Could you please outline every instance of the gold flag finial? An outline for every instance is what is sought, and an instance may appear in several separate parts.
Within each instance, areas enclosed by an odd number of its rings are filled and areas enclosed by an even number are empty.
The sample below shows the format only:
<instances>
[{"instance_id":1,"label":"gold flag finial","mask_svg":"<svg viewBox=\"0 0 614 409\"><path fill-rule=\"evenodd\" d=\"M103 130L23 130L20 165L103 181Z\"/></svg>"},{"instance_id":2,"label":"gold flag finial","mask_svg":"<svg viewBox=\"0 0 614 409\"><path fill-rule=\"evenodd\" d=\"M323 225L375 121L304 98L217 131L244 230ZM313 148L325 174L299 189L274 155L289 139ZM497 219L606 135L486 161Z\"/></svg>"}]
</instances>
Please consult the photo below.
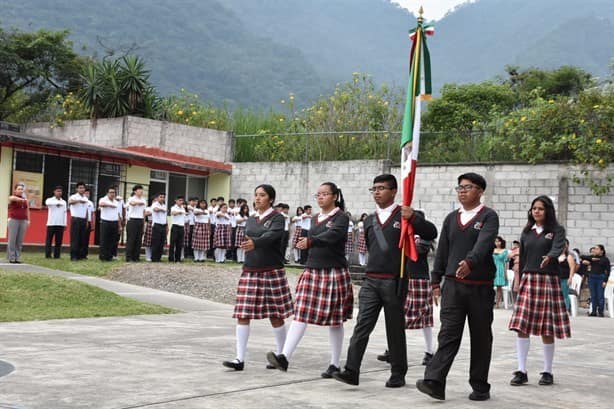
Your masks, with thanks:
<instances>
[{"instance_id":1,"label":"gold flag finial","mask_svg":"<svg viewBox=\"0 0 614 409\"><path fill-rule=\"evenodd\" d=\"M423 19L423 15L424 11L422 6L421 5L418 11L419 14L418 19L417 18L419 24L423 23L424 17Z\"/></svg>"}]
</instances>

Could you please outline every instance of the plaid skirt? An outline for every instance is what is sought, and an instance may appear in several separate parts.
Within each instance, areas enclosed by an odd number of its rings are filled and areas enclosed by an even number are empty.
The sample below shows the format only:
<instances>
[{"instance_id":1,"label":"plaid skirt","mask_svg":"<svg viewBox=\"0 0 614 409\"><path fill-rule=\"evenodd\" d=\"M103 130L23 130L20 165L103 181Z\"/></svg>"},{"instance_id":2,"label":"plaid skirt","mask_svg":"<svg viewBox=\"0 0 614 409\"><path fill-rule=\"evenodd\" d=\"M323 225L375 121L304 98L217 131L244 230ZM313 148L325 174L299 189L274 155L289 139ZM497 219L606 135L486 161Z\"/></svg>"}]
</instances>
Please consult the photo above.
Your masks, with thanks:
<instances>
[{"instance_id":1,"label":"plaid skirt","mask_svg":"<svg viewBox=\"0 0 614 409\"><path fill-rule=\"evenodd\" d=\"M292 248L296 248L296 246L298 242L301 237L301 232L302 228L299 226L298 225L295 229L294 236L292 242Z\"/></svg>"},{"instance_id":2,"label":"plaid skirt","mask_svg":"<svg viewBox=\"0 0 614 409\"><path fill-rule=\"evenodd\" d=\"M433 298L431 285L429 279L408 279L408 291L405 304L406 329L418 329L434 326L433 319Z\"/></svg>"},{"instance_id":3,"label":"plaid skirt","mask_svg":"<svg viewBox=\"0 0 614 409\"><path fill-rule=\"evenodd\" d=\"M191 240L193 240L192 235L190 235L190 226L189 222L184 224L184 248L187 248L191 247Z\"/></svg>"},{"instance_id":4,"label":"plaid skirt","mask_svg":"<svg viewBox=\"0 0 614 409\"><path fill-rule=\"evenodd\" d=\"M238 282L236 301L234 309L233 318L244 319L261 319L273 317L284 319L293 314L293 303L284 268L263 272L243 272Z\"/></svg>"},{"instance_id":5,"label":"plaid skirt","mask_svg":"<svg viewBox=\"0 0 614 409\"><path fill-rule=\"evenodd\" d=\"M192 240L192 246L194 250L203 251L207 251L210 247L210 223L195 223Z\"/></svg>"},{"instance_id":6,"label":"plaid skirt","mask_svg":"<svg viewBox=\"0 0 614 409\"><path fill-rule=\"evenodd\" d=\"M345 245L345 254L351 254L353 251L353 234L352 232L348 232L347 235L347 237Z\"/></svg>"},{"instance_id":7,"label":"plaid skirt","mask_svg":"<svg viewBox=\"0 0 614 409\"><path fill-rule=\"evenodd\" d=\"M146 223L145 222L143 239L142 243L143 247L151 247L152 243L152 225L153 225L151 221L150 221Z\"/></svg>"},{"instance_id":8,"label":"plaid skirt","mask_svg":"<svg viewBox=\"0 0 614 409\"><path fill-rule=\"evenodd\" d=\"M348 268L332 268L316 269L306 268L298 280L295 296L294 320L305 323L326 326L340 326L345 321L352 318L354 300L351 280Z\"/></svg>"},{"instance_id":9,"label":"plaid skirt","mask_svg":"<svg viewBox=\"0 0 614 409\"><path fill-rule=\"evenodd\" d=\"M217 224L215 228L213 243L213 248L224 249L230 249L232 244L231 240L231 236L232 232L230 224Z\"/></svg>"},{"instance_id":10,"label":"plaid skirt","mask_svg":"<svg viewBox=\"0 0 614 409\"><path fill-rule=\"evenodd\" d=\"M362 254L366 254L368 251L365 238L364 231L359 231L358 238L358 252Z\"/></svg>"},{"instance_id":11,"label":"plaid skirt","mask_svg":"<svg viewBox=\"0 0 614 409\"><path fill-rule=\"evenodd\" d=\"M245 237L245 226L237 226L235 236L235 247L239 248Z\"/></svg>"},{"instance_id":12,"label":"plaid skirt","mask_svg":"<svg viewBox=\"0 0 614 409\"><path fill-rule=\"evenodd\" d=\"M571 336L569 319L558 276L532 273L524 273L520 282L518 296L509 325L509 329L526 334L534 335L553 336L561 339Z\"/></svg>"}]
</instances>

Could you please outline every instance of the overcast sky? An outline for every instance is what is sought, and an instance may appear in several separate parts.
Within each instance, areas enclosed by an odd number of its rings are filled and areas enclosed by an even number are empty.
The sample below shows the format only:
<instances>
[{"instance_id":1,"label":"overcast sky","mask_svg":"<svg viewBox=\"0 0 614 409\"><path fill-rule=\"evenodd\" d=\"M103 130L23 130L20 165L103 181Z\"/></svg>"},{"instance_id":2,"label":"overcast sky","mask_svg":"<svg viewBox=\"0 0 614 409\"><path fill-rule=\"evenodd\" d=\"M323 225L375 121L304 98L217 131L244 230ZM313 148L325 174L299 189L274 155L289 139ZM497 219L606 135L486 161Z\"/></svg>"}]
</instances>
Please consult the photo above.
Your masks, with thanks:
<instances>
[{"instance_id":1,"label":"overcast sky","mask_svg":"<svg viewBox=\"0 0 614 409\"><path fill-rule=\"evenodd\" d=\"M465 2L468 0L393 0L393 1L408 9L416 15L418 14L418 10L422 4L424 11L424 17L428 20L440 20L446 13L446 12L453 8L457 5Z\"/></svg>"}]
</instances>

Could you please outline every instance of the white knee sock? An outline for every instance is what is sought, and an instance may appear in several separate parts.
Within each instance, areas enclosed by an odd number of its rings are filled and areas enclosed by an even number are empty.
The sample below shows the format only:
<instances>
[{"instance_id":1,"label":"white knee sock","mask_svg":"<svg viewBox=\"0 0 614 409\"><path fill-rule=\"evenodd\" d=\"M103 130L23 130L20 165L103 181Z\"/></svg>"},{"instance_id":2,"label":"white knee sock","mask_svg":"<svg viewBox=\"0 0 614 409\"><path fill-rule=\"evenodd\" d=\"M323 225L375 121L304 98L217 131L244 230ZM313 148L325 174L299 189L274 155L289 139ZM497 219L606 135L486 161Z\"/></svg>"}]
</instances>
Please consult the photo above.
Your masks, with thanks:
<instances>
[{"instance_id":1,"label":"white knee sock","mask_svg":"<svg viewBox=\"0 0 614 409\"><path fill-rule=\"evenodd\" d=\"M300 259L300 250L295 248L296 249L293 249L294 258L295 262L297 262L298 263Z\"/></svg>"},{"instance_id":2,"label":"white knee sock","mask_svg":"<svg viewBox=\"0 0 614 409\"><path fill-rule=\"evenodd\" d=\"M240 262L244 262L245 260L245 250L238 248L237 249L237 261Z\"/></svg>"},{"instance_id":3,"label":"white knee sock","mask_svg":"<svg viewBox=\"0 0 614 409\"><path fill-rule=\"evenodd\" d=\"M428 354L433 354L433 334L432 327L426 327L422 328L423 335L425 342L425 352L430 353Z\"/></svg>"},{"instance_id":4,"label":"white knee sock","mask_svg":"<svg viewBox=\"0 0 614 409\"><path fill-rule=\"evenodd\" d=\"M247 348L247 344L249 336L250 330L250 325L245 325L237 324L236 329L236 347L237 359L240 361L244 361Z\"/></svg>"},{"instance_id":5,"label":"white knee sock","mask_svg":"<svg viewBox=\"0 0 614 409\"><path fill-rule=\"evenodd\" d=\"M147 261L151 261L152 252L152 248L150 247L145 247L146 262Z\"/></svg>"},{"instance_id":6,"label":"white knee sock","mask_svg":"<svg viewBox=\"0 0 614 409\"><path fill-rule=\"evenodd\" d=\"M286 333L286 327L283 325L281 326L273 329L276 345L276 353L279 354L282 352L285 343L287 331Z\"/></svg>"},{"instance_id":7,"label":"white knee sock","mask_svg":"<svg viewBox=\"0 0 614 409\"><path fill-rule=\"evenodd\" d=\"M530 344L530 338L525 338L517 337L517 350L518 370L524 373L528 372L526 369L526 365Z\"/></svg>"},{"instance_id":8,"label":"white knee sock","mask_svg":"<svg viewBox=\"0 0 614 409\"><path fill-rule=\"evenodd\" d=\"M362 266L366 265L366 253L359 253L359 264Z\"/></svg>"},{"instance_id":9,"label":"white knee sock","mask_svg":"<svg viewBox=\"0 0 614 409\"><path fill-rule=\"evenodd\" d=\"M287 334L286 340L283 348L282 353L289 361L298 344L304 335L307 325L308 324L300 322L294 321L291 324Z\"/></svg>"},{"instance_id":10,"label":"white knee sock","mask_svg":"<svg viewBox=\"0 0 614 409\"><path fill-rule=\"evenodd\" d=\"M344 328L341 324L341 326L329 327L329 340L331 348L331 359L330 364L340 368L340 358L342 350L343 339L344 335Z\"/></svg>"},{"instance_id":11,"label":"white knee sock","mask_svg":"<svg viewBox=\"0 0 614 409\"><path fill-rule=\"evenodd\" d=\"M543 344L544 364L544 368L543 372L545 372L552 373L552 369L555 347L555 343L550 343L552 344Z\"/></svg>"}]
</instances>

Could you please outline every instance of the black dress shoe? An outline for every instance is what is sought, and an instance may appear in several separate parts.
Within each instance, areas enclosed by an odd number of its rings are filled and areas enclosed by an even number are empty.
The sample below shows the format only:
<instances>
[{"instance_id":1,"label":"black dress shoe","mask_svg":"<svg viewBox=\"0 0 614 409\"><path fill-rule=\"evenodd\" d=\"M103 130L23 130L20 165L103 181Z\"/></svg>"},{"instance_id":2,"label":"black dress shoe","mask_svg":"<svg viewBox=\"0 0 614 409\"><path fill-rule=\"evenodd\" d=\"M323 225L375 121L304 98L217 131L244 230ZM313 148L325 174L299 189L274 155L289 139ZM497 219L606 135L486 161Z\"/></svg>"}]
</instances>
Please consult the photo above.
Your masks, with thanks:
<instances>
[{"instance_id":1,"label":"black dress shoe","mask_svg":"<svg viewBox=\"0 0 614 409\"><path fill-rule=\"evenodd\" d=\"M592 317L593 317L597 316L596 312L592 312L588 315Z\"/></svg>"},{"instance_id":2,"label":"black dress shoe","mask_svg":"<svg viewBox=\"0 0 614 409\"><path fill-rule=\"evenodd\" d=\"M490 399L490 394L487 390L487 392L483 392L475 391L475 390L469 395L469 399L475 401L485 401Z\"/></svg>"},{"instance_id":3,"label":"black dress shoe","mask_svg":"<svg viewBox=\"0 0 614 409\"><path fill-rule=\"evenodd\" d=\"M266 367L266 369L277 369L276 367L270 364L267 364Z\"/></svg>"},{"instance_id":4,"label":"black dress shoe","mask_svg":"<svg viewBox=\"0 0 614 409\"><path fill-rule=\"evenodd\" d=\"M234 369L236 371L242 371L244 368L244 361L240 361L237 359L230 361L223 361L223 366L225 367Z\"/></svg>"},{"instance_id":5,"label":"black dress shoe","mask_svg":"<svg viewBox=\"0 0 614 409\"><path fill-rule=\"evenodd\" d=\"M323 372L321 373L321 377L327 379L328 379L332 378L334 373L340 372L340 368L330 364L328 368Z\"/></svg>"},{"instance_id":6,"label":"black dress shoe","mask_svg":"<svg viewBox=\"0 0 614 409\"><path fill-rule=\"evenodd\" d=\"M510 382L511 386L520 386L527 383L528 382L528 378L527 374L520 371L516 371L512 374L514 374L514 376Z\"/></svg>"},{"instance_id":7,"label":"black dress shoe","mask_svg":"<svg viewBox=\"0 0 614 409\"><path fill-rule=\"evenodd\" d=\"M346 369L344 371L340 372L336 372L332 374L333 378L339 381L347 384L356 386L359 385L359 373L355 371Z\"/></svg>"},{"instance_id":8,"label":"black dress shoe","mask_svg":"<svg viewBox=\"0 0 614 409\"><path fill-rule=\"evenodd\" d=\"M553 376L551 373L547 372L543 372L539 374L541 375L541 377L538 383L540 384L538 385L552 385L553 383Z\"/></svg>"},{"instance_id":9,"label":"black dress shoe","mask_svg":"<svg viewBox=\"0 0 614 409\"><path fill-rule=\"evenodd\" d=\"M384 362L390 362L390 357L389 352L387 349L384 353L377 356L377 360Z\"/></svg>"},{"instance_id":10,"label":"black dress shoe","mask_svg":"<svg viewBox=\"0 0 614 409\"><path fill-rule=\"evenodd\" d=\"M425 352L425 354L423 358L422 365L426 366L430 363L433 358L433 354Z\"/></svg>"},{"instance_id":11,"label":"black dress shoe","mask_svg":"<svg viewBox=\"0 0 614 409\"><path fill-rule=\"evenodd\" d=\"M445 391L443 385L435 381L420 379L416 382L416 386L419 391L426 394L435 399L441 400L445 400Z\"/></svg>"},{"instance_id":12,"label":"black dress shoe","mask_svg":"<svg viewBox=\"0 0 614 409\"><path fill-rule=\"evenodd\" d=\"M281 370L282 371L287 372L288 364L289 364L285 355L281 354L278 355L273 352L268 352L266 356L269 363L277 369Z\"/></svg>"},{"instance_id":13,"label":"black dress shoe","mask_svg":"<svg viewBox=\"0 0 614 409\"><path fill-rule=\"evenodd\" d=\"M398 375L392 375L386 383L385 386L389 388L397 388L405 386L406 383L404 377L402 377Z\"/></svg>"}]
</instances>

